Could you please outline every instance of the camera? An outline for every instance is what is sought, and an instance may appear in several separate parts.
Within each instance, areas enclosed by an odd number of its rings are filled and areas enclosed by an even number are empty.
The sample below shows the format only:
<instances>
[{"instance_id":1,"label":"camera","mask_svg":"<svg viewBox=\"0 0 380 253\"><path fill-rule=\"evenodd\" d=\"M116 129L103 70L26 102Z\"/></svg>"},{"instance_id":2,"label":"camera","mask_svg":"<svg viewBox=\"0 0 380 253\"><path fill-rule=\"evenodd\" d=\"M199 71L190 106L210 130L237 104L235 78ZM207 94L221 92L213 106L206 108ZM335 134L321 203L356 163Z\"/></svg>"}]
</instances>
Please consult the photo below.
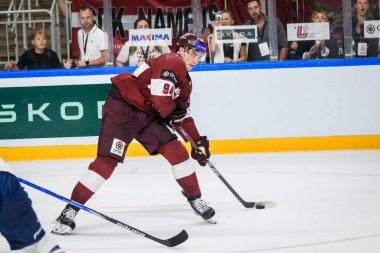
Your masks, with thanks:
<instances>
[{"instance_id":1,"label":"camera","mask_svg":"<svg viewBox=\"0 0 380 253\"><path fill-rule=\"evenodd\" d=\"M221 13L219 12L217 12L215 16L215 21L220 22L221 20Z\"/></svg>"}]
</instances>

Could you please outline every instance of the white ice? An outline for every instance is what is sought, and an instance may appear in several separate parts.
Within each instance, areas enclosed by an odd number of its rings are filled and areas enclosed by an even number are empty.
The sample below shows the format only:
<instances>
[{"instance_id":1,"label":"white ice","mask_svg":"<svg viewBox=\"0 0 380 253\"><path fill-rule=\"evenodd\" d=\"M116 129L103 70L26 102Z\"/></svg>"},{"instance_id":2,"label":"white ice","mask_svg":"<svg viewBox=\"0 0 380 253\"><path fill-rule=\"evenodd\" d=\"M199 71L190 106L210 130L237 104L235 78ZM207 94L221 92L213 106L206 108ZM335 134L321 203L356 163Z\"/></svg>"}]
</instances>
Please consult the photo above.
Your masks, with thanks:
<instances>
[{"instance_id":1,"label":"white ice","mask_svg":"<svg viewBox=\"0 0 380 253\"><path fill-rule=\"evenodd\" d=\"M127 158L124 164L118 166L114 174L85 205L156 237L167 239L185 229L189 235L189 240L174 248L169 248L117 226L103 219L82 211L76 216L77 227L72 234L63 236L52 235L69 253L180 252L213 252L236 253L256 252L301 253L380 253L380 151L339 151L328 152L264 153L232 155L213 155L211 161L215 166L242 197L248 201L274 200L278 203L274 209L255 210L244 208L214 173L207 167L195 166L204 198L216 211L216 225L206 223L193 213L172 176L169 164L161 157ZM74 186L87 169L91 159L60 160L17 162L11 163L20 177L46 188L65 197L69 197ZM49 232L53 226L54 221L66 203L34 189L25 186L43 226ZM0 237L0 252L8 252L9 248L4 238Z\"/></svg>"}]
</instances>

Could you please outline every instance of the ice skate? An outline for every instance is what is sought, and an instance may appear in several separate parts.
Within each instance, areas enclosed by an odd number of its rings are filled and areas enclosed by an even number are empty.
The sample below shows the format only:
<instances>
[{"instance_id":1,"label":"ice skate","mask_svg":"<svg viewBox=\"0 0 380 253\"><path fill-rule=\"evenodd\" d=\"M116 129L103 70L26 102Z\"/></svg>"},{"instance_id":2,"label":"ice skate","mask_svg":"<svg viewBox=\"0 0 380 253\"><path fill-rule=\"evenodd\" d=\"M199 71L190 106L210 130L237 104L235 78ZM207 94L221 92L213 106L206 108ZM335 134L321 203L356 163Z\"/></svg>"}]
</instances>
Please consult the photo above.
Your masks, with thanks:
<instances>
[{"instance_id":1,"label":"ice skate","mask_svg":"<svg viewBox=\"0 0 380 253\"><path fill-rule=\"evenodd\" d=\"M51 232L55 234L63 235L70 232L71 231L75 228L75 223L74 221L77 214L77 211L69 205L68 204L57 219L57 222Z\"/></svg>"},{"instance_id":2,"label":"ice skate","mask_svg":"<svg viewBox=\"0 0 380 253\"><path fill-rule=\"evenodd\" d=\"M216 221L211 218L215 215L215 210L211 207L207 205L209 204L199 197L201 196L189 197L185 194L187 193L182 192L185 197L187 197L187 199L190 205L196 214L200 216L207 222L214 224L216 224Z\"/></svg>"},{"instance_id":3,"label":"ice skate","mask_svg":"<svg viewBox=\"0 0 380 253\"><path fill-rule=\"evenodd\" d=\"M61 249L59 245L49 236L45 234L39 241L31 245L21 249L21 252L30 253L40 252L47 253L65 253L65 251Z\"/></svg>"}]
</instances>

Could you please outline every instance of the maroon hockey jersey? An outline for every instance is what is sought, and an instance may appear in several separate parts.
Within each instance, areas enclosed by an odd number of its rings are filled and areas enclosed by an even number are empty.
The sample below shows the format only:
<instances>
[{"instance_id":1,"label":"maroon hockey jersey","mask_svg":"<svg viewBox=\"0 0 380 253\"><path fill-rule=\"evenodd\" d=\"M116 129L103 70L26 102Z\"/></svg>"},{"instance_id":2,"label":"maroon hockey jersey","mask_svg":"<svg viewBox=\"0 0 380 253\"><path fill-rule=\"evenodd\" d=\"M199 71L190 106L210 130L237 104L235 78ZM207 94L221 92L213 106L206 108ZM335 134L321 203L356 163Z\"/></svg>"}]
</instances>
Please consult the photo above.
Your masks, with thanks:
<instances>
[{"instance_id":1,"label":"maroon hockey jersey","mask_svg":"<svg viewBox=\"0 0 380 253\"><path fill-rule=\"evenodd\" d=\"M187 130L191 137L197 140L200 136L189 113L190 97L192 89L192 83L185 64L179 55L173 53L169 53L147 61L135 70L133 74L127 72L117 75L111 79L113 83L118 89L122 97L129 103L143 111L154 114L159 114L161 118L166 118L176 108L176 104L181 104L189 111L182 121L181 125Z\"/></svg>"}]
</instances>

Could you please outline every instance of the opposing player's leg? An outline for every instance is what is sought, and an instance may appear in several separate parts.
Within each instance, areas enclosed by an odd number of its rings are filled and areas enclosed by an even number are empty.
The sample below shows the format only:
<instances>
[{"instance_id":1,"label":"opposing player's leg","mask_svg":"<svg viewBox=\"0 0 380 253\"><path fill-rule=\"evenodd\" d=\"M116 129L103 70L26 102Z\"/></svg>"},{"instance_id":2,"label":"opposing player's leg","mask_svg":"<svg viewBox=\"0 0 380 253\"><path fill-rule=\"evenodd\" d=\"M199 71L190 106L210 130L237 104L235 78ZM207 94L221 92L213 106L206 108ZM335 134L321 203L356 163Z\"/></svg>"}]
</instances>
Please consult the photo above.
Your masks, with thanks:
<instances>
[{"instance_id":1,"label":"opposing player's leg","mask_svg":"<svg viewBox=\"0 0 380 253\"><path fill-rule=\"evenodd\" d=\"M22 252L27 253L65 253L60 247L52 238L45 234L46 235L42 237L41 240L32 245L29 246L22 249Z\"/></svg>"},{"instance_id":2,"label":"opposing player's leg","mask_svg":"<svg viewBox=\"0 0 380 253\"><path fill-rule=\"evenodd\" d=\"M126 150L129 144L133 139L135 135L140 129L148 124L152 117L143 112L138 110L127 103L123 100L111 97L109 97L103 109L103 114L101 130L99 136L97 157L89 166L89 168L85 175L81 178L72 191L71 200L75 201L83 205L91 198L94 194L110 177L119 162L123 162ZM60 234L66 234L75 228L75 218L79 209L71 205L67 205L61 213L54 228L51 233Z\"/></svg>"},{"instance_id":3,"label":"opposing player's leg","mask_svg":"<svg viewBox=\"0 0 380 253\"><path fill-rule=\"evenodd\" d=\"M33 253L37 252L42 253L54 253L63 252L57 243L50 238L47 237L31 205L31 201L15 176L9 173L0 171L0 232L7 240L10 246L11 250L22 250L27 253Z\"/></svg>"}]
</instances>

